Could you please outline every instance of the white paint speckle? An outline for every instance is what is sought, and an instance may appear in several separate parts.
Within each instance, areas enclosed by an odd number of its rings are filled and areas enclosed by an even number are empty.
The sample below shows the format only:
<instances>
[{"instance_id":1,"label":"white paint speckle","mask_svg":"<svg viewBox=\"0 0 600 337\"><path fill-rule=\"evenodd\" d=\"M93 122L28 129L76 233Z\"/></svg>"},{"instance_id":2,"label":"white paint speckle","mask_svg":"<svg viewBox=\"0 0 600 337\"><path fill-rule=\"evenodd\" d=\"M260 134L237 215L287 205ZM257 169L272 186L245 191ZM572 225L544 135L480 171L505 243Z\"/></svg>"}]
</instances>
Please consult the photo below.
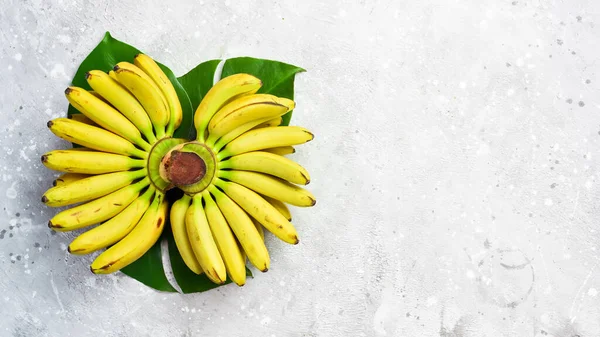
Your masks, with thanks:
<instances>
[{"instance_id":1,"label":"white paint speckle","mask_svg":"<svg viewBox=\"0 0 600 337\"><path fill-rule=\"evenodd\" d=\"M21 61L22 59L22 54L20 53L16 53L18 54L15 54L13 58L17 61Z\"/></svg>"},{"instance_id":2,"label":"white paint speckle","mask_svg":"<svg viewBox=\"0 0 600 337\"><path fill-rule=\"evenodd\" d=\"M553 205L553 200L550 198L546 198L544 201L544 205L549 206Z\"/></svg>"},{"instance_id":3,"label":"white paint speckle","mask_svg":"<svg viewBox=\"0 0 600 337\"><path fill-rule=\"evenodd\" d=\"M597 289L593 288L590 288L588 291L588 295L591 297L595 297L599 294L598 293Z\"/></svg>"},{"instance_id":4,"label":"white paint speckle","mask_svg":"<svg viewBox=\"0 0 600 337\"><path fill-rule=\"evenodd\" d=\"M17 191L15 187L17 186L17 182L13 182L11 186L6 190L6 197L10 199L15 199L18 195Z\"/></svg>"}]
</instances>

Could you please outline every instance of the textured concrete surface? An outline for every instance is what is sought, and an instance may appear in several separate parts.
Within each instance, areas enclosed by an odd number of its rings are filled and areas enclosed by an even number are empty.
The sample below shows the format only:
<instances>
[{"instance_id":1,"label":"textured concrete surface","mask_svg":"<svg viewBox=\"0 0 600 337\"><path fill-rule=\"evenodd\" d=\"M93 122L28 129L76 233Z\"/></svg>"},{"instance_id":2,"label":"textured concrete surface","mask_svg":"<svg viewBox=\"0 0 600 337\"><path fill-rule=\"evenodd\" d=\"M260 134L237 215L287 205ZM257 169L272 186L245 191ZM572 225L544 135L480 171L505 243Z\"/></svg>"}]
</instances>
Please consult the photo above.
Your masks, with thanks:
<instances>
[{"instance_id":1,"label":"textured concrete surface","mask_svg":"<svg viewBox=\"0 0 600 337\"><path fill-rule=\"evenodd\" d=\"M600 5L597 1L483 0L421 0L265 2L257 1L150 1L146 4L111 1L94 4L83 1L2 1L0 16L0 141L0 197L3 215L0 224L0 336L422 336L467 337L475 336L574 337L600 336L599 198L600 80ZM68 146L46 130L46 120L65 115L66 102L62 93L83 58L109 29L115 37L136 45L181 74L206 59L247 55L282 60L308 69L296 79L298 108L292 123L311 128L318 137L293 156L313 173L311 187L320 201L315 209L293 209L302 240L295 248L271 239L272 268L241 287L229 286L210 292L186 296L155 292L122 275L94 277L87 268L93 257L70 256L65 249L75 234L52 234L45 224L56 211L42 206L38 200L55 175L40 165L38 157L46 150Z\"/></svg>"}]
</instances>

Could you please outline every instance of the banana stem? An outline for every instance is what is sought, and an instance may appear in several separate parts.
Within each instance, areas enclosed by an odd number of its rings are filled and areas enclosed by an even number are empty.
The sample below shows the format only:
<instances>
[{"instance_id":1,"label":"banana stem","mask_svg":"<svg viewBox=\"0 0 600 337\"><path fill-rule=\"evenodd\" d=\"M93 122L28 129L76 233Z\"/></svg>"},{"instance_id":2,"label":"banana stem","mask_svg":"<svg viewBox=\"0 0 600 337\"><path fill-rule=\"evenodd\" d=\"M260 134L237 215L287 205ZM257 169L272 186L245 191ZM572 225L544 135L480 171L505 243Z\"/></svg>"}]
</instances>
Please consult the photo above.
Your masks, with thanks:
<instances>
[{"instance_id":1,"label":"banana stem","mask_svg":"<svg viewBox=\"0 0 600 337\"><path fill-rule=\"evenodd\" d=\"M142 139L140 139L137 143L136 141L136 145L140 146L141 148L147 152L151 149L152 146L148 143Z\"/></svg>"},{"instance_id":2,"label":"banana stem","mask_svg":"<svg viewBox=\"0 0 600 337\"><path fill-rule=\"evenodd\" d=\"M165 137L165 132L164 127L155 127L155 130L157 139L161 139Z\"/></svg>"}]
</instances>

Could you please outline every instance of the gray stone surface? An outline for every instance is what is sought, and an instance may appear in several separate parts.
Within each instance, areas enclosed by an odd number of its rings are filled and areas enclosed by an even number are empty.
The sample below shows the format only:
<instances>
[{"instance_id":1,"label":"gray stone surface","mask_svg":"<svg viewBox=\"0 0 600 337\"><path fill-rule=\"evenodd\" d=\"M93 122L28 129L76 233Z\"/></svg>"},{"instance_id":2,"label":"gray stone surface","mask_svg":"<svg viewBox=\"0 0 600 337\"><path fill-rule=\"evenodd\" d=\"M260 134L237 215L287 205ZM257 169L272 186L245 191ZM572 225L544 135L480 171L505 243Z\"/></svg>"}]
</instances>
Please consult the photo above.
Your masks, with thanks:
<instances>
[{"instance_id":1,"label":"gray stone surface","mask_svg":"<svg viewBox=\"0 0 600 337\"><path fill-rule=\"evenodd\" d=\"M0 222L0 336L463 336L587 337L600 335L599 201L600 77L600 5L597 1L481 0L421 0L265 2L259 1L150 1L146 2L26 1L2 0L0 15L0 143L0 194L3 216ZM292 122L315 131L316 139L293 156L311 171L317 207L292 210L302 243L293 247L268 238L273 261L271 270L252 279L242 288L227 286L207 293L188 295L157 293L122 275L94 276L87 269L94 256L70 256L65 249L75 234L53 234L45 225L56 210L43 207L38 200L55 175L39 163L39 156L47 150L69 146L46 130L46 120L65 115L66 101L62 93L80 62L107 31L149 53L180 75L206 59L247 55L286 61L308 69L296 79L298 109Z\"/></svg>"}]
</instances>

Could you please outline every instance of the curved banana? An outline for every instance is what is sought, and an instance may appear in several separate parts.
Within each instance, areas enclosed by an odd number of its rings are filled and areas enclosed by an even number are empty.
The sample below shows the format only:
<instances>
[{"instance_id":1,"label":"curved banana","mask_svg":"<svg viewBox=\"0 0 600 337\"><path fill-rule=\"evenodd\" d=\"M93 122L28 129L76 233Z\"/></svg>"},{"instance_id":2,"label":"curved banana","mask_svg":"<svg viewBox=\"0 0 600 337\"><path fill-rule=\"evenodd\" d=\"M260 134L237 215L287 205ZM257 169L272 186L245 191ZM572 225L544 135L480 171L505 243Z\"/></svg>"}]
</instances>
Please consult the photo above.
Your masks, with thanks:
<instances>
[{"instance_id":1,"label":"curved banana","mask_svg":"<svg viewBox=\"0 0 600 337\"><path fill-rule=\"evenodd\" d=\"M227 104L223 107L213 116L208 125L209 136L207 142L211 143L222 136L236 128L244 124L254 120L266 118L274 118L282 116L288 111L288 107L278 103L275 96L266 94L252 94L236 99Z\"/></svg>"},{"instance_id":2,"label":"curved banana","mask_svg":"<svg viewBox=\"0 0 600 337\"><path fill-rule=\"evenodd\" d=\"M260 150L262 151L268 152L283 156L285 155L292 154L296 152L295 148L291 146L283 146L281 147L277 147L264 149Z\"/></svg>"},{"instance_id":3,"label":"curved banana","mask_svg":"<svg viewBox=\"0 0 600 337\"><path fill-rule=\"evenodd\" d=\"M236 98L256 93L262 85L261 80L251 75L242 73L232 75L221 79L209 90L202 100L195 112L194 117L194 124L197 131L197 139L203 141L206 139L206 128L215 113L228 102Z\"/></svg>"},{"instance_id":4,"label":"curved banana","mask_svg":"<svg viewBox=\"0 0 600 337\"><path fill-rule=\"evenodd\" d=\"M276 117L278 118L274 118L260 124L254 127L253 129L256 129L268 127L272 127L279 126L282 122L283 121L282 117Z\"/></svg>"},{"instance_id":5,"label":"curved banana","mask_svg":"<svg viewBox=\"0 0 600 337\"><path fill-rule=\"evenodd\" d=\"M89 177L91 175L86 174L72 173L65 173L61 175L58 178L53 181L53 186L58 186L65 185L78 180Z\"/></svg>"},{"instance_id":6,"label":"curved banana","mask_svg":"<svg viewBox=\"0 0 600 337\"><path fill-rule=\"evenodd\" d=\"M264 195L260 195L280 212L288 221L292 221L292 216L290 211L286 204L279 200L278 200Z\"/></svg>"},{"instance_id":7,"label":"curved banana","mask_svg":"<svg viewBox=\"0 0 600 337\"><path fill-rule=\"evenodd\" d=\"M307 190L283 180L266 174L248 171L229 171L219 170L218 176L237 183L246 187L256 192L284 202L295 206L304 207L314 206L316 203L316 199L312 193Z\"/></svg>"},{"instance_id":8,"label":"curved banana","mask_svg":"<svg viewBox=\"0 0 600 337\"><path fill-rule=\"evenodd\" d=\"M203 196L205 204L205 210L209 225L226 268L228 274L231 280L239 286L245 285L246 275L245 261L234 235L217 205L208 191L204 189Z\"/></svg>"},{"instance_id":9,"label":"curved banana","mask_svg":"<svg viewBox=\"0 0 600 337\"><path fill-rule=\"evenodd\" d=\"M70 86L65 91L65 95L70 104L83 114L105 129L114 133L126 139L147 151L152 147L141 137L141 134L137 127L132 123L122 114L111 106L90 93L87 90L77 87Z\"/></svg>"},{"instance_id":10,"label":"curved banana","mask_svg":"<svg viewBox=\"0 0 600 337\"><path fill-rule=\"evenodd\" d=\"M262 272L266 272L270 265L270 258L266 247L258 232L247 213L226 195L211 184L210 192L215 198L218 206L238 240L248 258L253 265Z\"/></svg>"},{"instance_id":11,"label":"curved banana","mask_svg":"<svg viewBox=\"0 0 600 337\"><path fill-rule=\"evenodd\" d=\"M190 205L191 199L189 196L184 194L183 197L173 203L171 207L170 216L170 222L172 231L177 248L186 266L196 274L201 274L203 270L196 257L189 239L188 236L185 221L187 211Z\"/></svg>"},{"instance_id":12,"label":"curved banana","mask_svg":"<svg viewBox=\"0 0 600 337\"><path fill-rule=\"evenodd\" d=\"M86 80L91 87L111 104L136 126L145 137L151 145L156 142L156 138L153 132L153 127L150 118L142 106L134 96L124 87L113 78L109 74L115 72L111 70L108 75L107 73L97 70L92 70L86 73Z\"/></svg>"},{"instance_id":13,"label":"curved banana","mask_svg":"<svg viewBox=\"0 0 600 337\"><path fill-rule=\"evenodd\" d=\"M167 216L169 206L162 193L157 193L153 201L133 230L121 240L101 254L95 259L91 265L91 271L96 274L106 274L115 272L125 267L135 261L147 252L158 240L163 231Z\"/></svg>"},{"instance_id":14,"label":"curved banana","mask_svg":"<svg viewBox=\"0 0 600 337\"><path fill-rule=\"evenodd\" d=\"M139 54L134 57L134 64L143 70L158 86L166 99L170 112L170 117L166 132L167 135L171 136L175 130L179 127L182 121L183 114L181 105L175 89L173 85L167 76L154 60L145 54Z\"/></svg>"},{"instance_id":15,"label":"curved banana","mask_svg":"<svg viewBox=\"0 0 600 337\"><path fill-rule=\"evenodd\" d=\"M93 149L100 151L120 154L142 158L147 158L147 153L137 148L131 143L123 138L112 133L106 130L73 120L66 118L58 118L47 122L48 128L57 136L70 142L75 143Z\"/></svg>"},{"instance_id":16,"label":"curved banana","mask_svg":"<svg viewBox=\"0 0 600 337\"><path fill-rule=\"evenodd\" d=\"M63 211L54 216L48 223L49 227L57 231L69 231L78 229L104 221L117 215L139 196L141 190L148 186L149 182L148 177L136 183L122 188L104 196L89 202Z\"/></svg>"},{"instance_id":17,"label":"curved banana","mask_svg":"<svg viewBox=\"0 0 600 337\"><path fill-rule=\"evenodd\" d=\"M146 173L144 169L136 171L129 171L110 173L92 176L78 180L68 184L49 188L42 197L42 202L51 207L59 207L95 199L104 196L130 184L135 180L144 177Z\"/></svg>"},{"instance_id":18,"label":"curved banana","mask_svg":"<svg viewBox=\"0 0 600 337\"><path fill-rule=\"evenodd\" d=\"M270 127L253 130L247 132L230 142L217 156L219 160L242 153L260 150L269 148L302 144L312 140L314 137L312 133L302 127L294 126Z\"/></svg>"},{"instance_id":19,"label":"curved banana","mask_svg":"<svg viewBox=\"0 0 600 337\"><path fill-rule=\"evenodd\" d=\"M265 122L269 120L268 116L267 118L260 119L256 120L243 124L224 135L215 142L209 135L209 139L206 142L208 146L212 148L215 153L217 153L225 146L230 142L244 133Z\"/></svg>"},{"instance_id":20,"label":"curved banana","mask_svg":"<svg viewBox=\"0 0 600 337\"><path fill-rule=\"evenodd\" d=\"M130 157L117 154L103 152L93 151L65 150L54 150L42 155L41 160L44 165L50 169L59 171L76 173L91 174L101 174L120 171L124 171L136 168L140 168L145 166L145 160L139 159L134 159Z\"/></svg>"},{"instance_id":21,"label":"curved banana","mask_svg":"<svg viewBox=\"0 0 600 337\"><path fill-rule=\"evenodd\" d=\"M118 79L114 70L111 69L111 71L110 69L108 73L109 77L110 77L114 80L118 82Z\"/></svg>"},{"instance_id":22,"label":"curved banana","mask_svg":"<svg viewBox=\"0 0 600 337\"><path fill-rule=\"evenodd\" d=\"M188 237L196 257L207 277L213 282L217 284L223 284L226 280L226 268L213 237L202 203L202 194L197 194L192 200L192 204L186 212L185 223L187 230Z\"/></svg>"},{"instance_id":23,"label":"curved banana","mask_svg":"<svg viewBox=\"0 0 600 337\"><path fill-rule=\"evenodd\" d=\"M231 157L227 160L219 162L219 169L229 169L259 172L269 174L297 184L307 185L310 181L310 177L308 171L300 165L293 161L285 157L267 152L257 151L245 153Z\"/></svg>"},{"instance_id":24,"label":"curved banana","mask_svg":"<svg viewBox=\"0 0 600 337\"><path fill-rule=\"evenodd\" d=\"M234 201L250 215L264 226L268 230L281 240L288 243L295 244L299 242L297 232L292 224L276 209L267 201L255 192L241 185L231 182L226 182L217 178L216 185L219 187Z\"/></svg>"},{"instance_id":25,"label":"curved banana","mask_svg":"<svg viewBox=\"0 0 600 337\"><path fill-rule=\"evenodd\" d=\"M120 62L114 68L114 70L119 82L125 87L137 98L148 114L152 122L156 135L158 139L163 138L165 134L165 128L169 121L170 117L169 107L166 100L157 84L141 69L133 64L126 62Z\"/></svg>"},{"instance_id":26,"label":"curved banana","mask_svg":"<svg viewBox=\"0 0 600 337\"><path fill-rule=\"evenodd\" d=\"M98 124L97 124L92 120L85 115L81 113L75 113L68 116L69 119L72 119L79 122L84 123L89 125L98 127Z\"/></svg>"},{"instance_id":27,"label":"curved banana","mask_svg":"<svg viewBox=\"0 0 600 337\"><path fill-rule=\"evenodd\" d=\"M88 254L111 245L119 241L127 235L138 223L150 205L156 189L150 185L143 194L132 202L122 211L112 218L102 224L83 233L74 239L68 247L68 251L72 254L79 255Z\"/></svg>"}]
</instances>

